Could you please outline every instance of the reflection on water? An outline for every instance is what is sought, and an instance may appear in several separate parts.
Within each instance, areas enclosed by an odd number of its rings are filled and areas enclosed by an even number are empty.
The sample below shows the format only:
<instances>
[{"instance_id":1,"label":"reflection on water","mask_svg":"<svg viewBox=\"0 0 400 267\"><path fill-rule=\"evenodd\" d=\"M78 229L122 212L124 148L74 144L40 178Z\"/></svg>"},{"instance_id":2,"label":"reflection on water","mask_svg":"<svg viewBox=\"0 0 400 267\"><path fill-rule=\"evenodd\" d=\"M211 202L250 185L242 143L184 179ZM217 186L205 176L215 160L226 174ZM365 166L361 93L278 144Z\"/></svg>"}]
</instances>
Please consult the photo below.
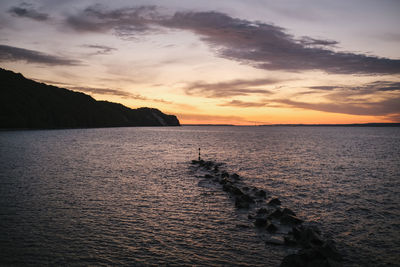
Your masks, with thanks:
<instances>
[{"instance_id":1,"label":"reflection on water","mask_svg":"<svg viewBox=\"0 0 400 267\"><path fill-rule=\"evenodd\" d=\"M226 194L215 186L203 182L190 171L189 161L197 156L197 149L201 146L203 157L226 163L226 168L245 177L247 183L267 190L270 195L279 196L283 203L307 221L316 221L325 234L334 238L346 256L346 265L375 266L398 263L400 204L400 128L284 127L181 127L177 128L128 128L0 132L0 224L0 264L100 265L183 264L216 265L265 265L276 266L289 251L282 248L263 244L254 229L236 227L249 221L234 206Z\"/></svg>"}]
</instances>

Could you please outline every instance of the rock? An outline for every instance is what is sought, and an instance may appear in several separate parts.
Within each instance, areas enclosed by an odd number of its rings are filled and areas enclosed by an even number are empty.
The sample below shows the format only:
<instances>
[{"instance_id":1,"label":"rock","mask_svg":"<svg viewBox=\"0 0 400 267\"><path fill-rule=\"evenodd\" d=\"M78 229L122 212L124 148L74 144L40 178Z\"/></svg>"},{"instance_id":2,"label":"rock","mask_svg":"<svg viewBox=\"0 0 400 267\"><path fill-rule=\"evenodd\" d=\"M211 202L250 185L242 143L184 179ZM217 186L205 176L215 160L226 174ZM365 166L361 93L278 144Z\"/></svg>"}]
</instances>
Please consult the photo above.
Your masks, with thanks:
<instances>
[{"instance_id":1,"label":"rock","mask_svg":"<svg viewBox=\"0 0 400 267\"><path fill-rule=\"evenodd\" d=\"M245 194L237 187L233 186L232 186L232 188L231 192L235 195L237 196Z\"/></svg>"},{"instance_id":2,"label":"rock","mask_svg":"<svg viewBox=\"0 0 400 267\"><path fill-rule=\"evenodd\" d=\"M260 208L257 212L257 214L266 214L267 213L267 209L265 208Z\"/></svg>"},{"instance_id":3,"label":"rock","mask_svg":"<svg viewBox=\"0 0 400 267\"><path fill-rule=\"evenodd\" d=\"M228 173L225 171L221 173L221 178L228 178L229 177L229 173Z\"/></svg>"},{"instance_id":4,"label":"rock","mask_svg":"<svg viewBox=\"0 0 400 267\"><path fill-rule=\"evenodd\" d=\"M208 170L209 170L213 167L215 163L211 161L206 161L202 163L202 166Z\"/></svg>"},{"instance_id":5,"label":"rock","mask_svg":"<svg viewBox=\"0 0 400 267\"><path fill-rule=\"evenodd\" d=\"M331 259L335 261L342 261L342 257L340 253L335 246L333 241L331 239L323 244L321 248L319 248L320 253L324 255L327 258Z\"/></svg>"},{"instance_id":6,"label":"rock","mask_svg":"<svg viewBox=\"0 0 400 267\"><path fill-rule=\"evenodd\" d=\"M327 260L329 267L341 267L343 266L342 263L328 258Z\"/></svg>"},{"instance_id":7,"label":"rock","mask_svg":"<svg viewBox=\"0 0 400 267\"><path fill-rule=\"evenodd\" d=\"M262 218L258 217L257 219L256 217L255 223L254 221L255 226L260 227L267 225L268 221L266 218Z\"/></svg>"},{"instance_id":8,"label":"rock","mask_svg":"<svg viewBox=\"0 0 400 267\"><path fill-rule=\"evenodd\" d=\"M284 245L284 241L283 238L274 236L269 238L266 241L267 244L280 245Z\"/></svg>"},{"instance_id":9,"label":"rock","mask_svg":"<svg viewBox=\"0 0 400 267\"><path fill-rule=\"evenodd\" d=\"M284 237L285 245L291 246L295 246L297 243L294 237L290 235Z\"/></svg>"},{"instance_id":10,"label":"rock","mask_svg":"<svg viewBox=\"0 0 400 267\"><path fill-rule=\"evenodd\" d=\"M298 253L300 257L306 260L306 266L321 267L325 267L342 266L340 262L333 259L324 254L321 247L313 247L315 248L311 248L303 250L302 250Z\"/></svg>"},{"instance_id":11,"label":"rock","mask_svg":"<svg viewBox=\"0 0 400 267\"><path fill-rule=\"evenodd\" d=\"M207 174L203 177L208 178L213 178L213 176L209 174Z\"/></svg>"},{"instance_id":12,"label":"rock","mask_svg":"<svg viewBox=\"0 0 400 267\"><path fill-rule=\"evenodd\" d=\"M254 203L254 201L249 195L245 194L244 194L236 197L235 202L235 206L238 208L249 208L250 204Z\"/></svg>"},{"instance_id":13,"label":"rock","mask_svg":"<svg viewBox=\"0 0 400 267\"><path fill-rule=\"evenodd\" d=\"M249 189L250 188L246 186L241 189L244 191L248 191Z\"/></svg>"},{"instance_id":14,"label":"rock","mask_svg":"<svg viewBox=\"0 0 400 267\"><path fill-rule=\"evenodd\" d=\"M320 235L313 229L315 227L306 227L302 226L300 227L293 227L292 229L292 233L295 239L300 243L301 243L303 247L309 247L313 245L316 246L322 246L324 242Z\"/></svg>"},{"instance_id":15,"label":"rock","mask_svg":"<svg viewBox=\"0 0 400 267\"><path fill-rule=\"evenodd\" d=\"M283 259L280 265L280 267L301 267L306 266L307 263L305 258L304 260L300 255L296 254L290 254Z\"/></svg>"},{"instance_id":16,"label":"rock","mask_svg":"<svg viewBox=\"0 0 400 267\"><path fill-rule=\"evenodd\" d=\"M268 205L281 205L281 201L277 198L273 198L273 199L269 201Z\"/></svg>"},{"instance_id":17,"label":"rock","mask_svg":"<svg viewBox=\"0 0 400 267\"><path fill-rule=\"evenodd\" d=\"M268 217L273 218L280 218L283 214L281 209L280 208L276 208Z\"/></svg>"},{"instance_id":18,"label":"rock","mask_svg":"<svg viewBox=\"0 0 400 267\"><path fill-rule=\"evenodd\" d=\"M238 174L234 173L230 176L230 177L236 180L239 180L240 178L240 176Z\"/></svg>"},{"instance_id":19,"label":"rock","mask_svg":"<svg viewBox=\"0 0 400 267\"><path fill-rule=\"evenodd\" d=\"M218 165L215 165L214 168L213 172L214 170L214 174L215 173L219 172L219 168Z\"/></svg>"},{"instance_id":20,"label":"rock","mask_svg":"<svg viewBox=\"0 0 400 267\"><path fill-rule=\"evenodd\" d=\"M232 185L230 183L227 183L223 184L223 191L230 192L231 192L232 188Z\"/></svg>"},{"instance_id":21,"label":"rock","mask_svg":"<svg viewBox=\"0 0 400 267\"><path fill-rule=\"evenodd\" d=\"M254 220L254 216L250 214L248 214L248 219L252 220L253 218Z\"/></svg>"},{"instance_id":22,"label":"rock","mask_svg":"<svg viewBox=\"0 0 400 267\"><path fill-rule=\"evenodd\" d=\"M295 216L286 214L283 214L281 218L280 217L280 222L283 224L300 224L304 221L300 219Z\"/></svg>"},{"instance_id":23,"label":"rock","mask_svg":"<svg viewBox=\"0 0 400 267\"><path fill-rule=\"evenodd\" d=\"M296 214L291 210L287 208L284 208L282 211L283 214L292 215L292 216L296 216Z\"/></svg>"},{"instance_id":24,"label":"rock","mask_svg":"<svg viewBox=\"0 0 400 267\"><path fill-rule=\"evenodd\" d=\"M271 223L267 226L266 230L270 233L274 233L279 229L272 223Z\"/></svg>"},{"instance_id":25,"label":"rock","mask_svg":"<svg viewBox=\"0 0 400 267\"><path fill-rule=\"evenodd\" d=\"M220 178L219 183L223 185L223 184L230 183L230 181L225 177L221 179Z\"/></svg>"},{"instance_id":26,"label":"rock","mask_svg":"<svg viewBox=\"0 0 400 267\"><path fill-rule=\"evenodd\" d=\"M235 201L235 206L238 208L248 208L250 207L250 203L248 202L241 201L237 199Z\"/></svg>"},{"instance_id":27,"label":"rock","mask_svg":"<svg viewBox=\"0 0 400 267\"><path fill-rule=\"evenodd\" d=\"M258 197L266 198L266 192L264 190L260 190L258 191L254 194Z\"/></svg>"}]
</instances>

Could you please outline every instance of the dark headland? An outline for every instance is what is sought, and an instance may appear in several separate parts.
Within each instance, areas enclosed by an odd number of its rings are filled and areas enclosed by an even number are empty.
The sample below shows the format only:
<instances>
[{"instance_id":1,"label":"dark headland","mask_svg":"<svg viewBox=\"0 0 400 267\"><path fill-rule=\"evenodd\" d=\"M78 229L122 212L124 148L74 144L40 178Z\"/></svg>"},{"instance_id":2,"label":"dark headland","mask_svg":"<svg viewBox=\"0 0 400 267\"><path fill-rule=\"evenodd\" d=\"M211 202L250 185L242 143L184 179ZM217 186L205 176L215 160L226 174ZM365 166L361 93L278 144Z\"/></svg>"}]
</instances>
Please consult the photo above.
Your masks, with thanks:
<instances>
[{"instance_id":1,"label":"dark headland","mask_svg":"<svg viewBox=\"0 0 400 267\"><path fill-rule=\"evenodd\" d=\"M131 109L121 104L104 101L98 101L90 96L83 93L40 83L27 79L21 74L6 70L0 68L0 129L41 129L74 128L120 127L143 126L180 126L180 122L175 115L166 115L157 109L151 108L145 108Z\"/></svg>"}]
</instances>

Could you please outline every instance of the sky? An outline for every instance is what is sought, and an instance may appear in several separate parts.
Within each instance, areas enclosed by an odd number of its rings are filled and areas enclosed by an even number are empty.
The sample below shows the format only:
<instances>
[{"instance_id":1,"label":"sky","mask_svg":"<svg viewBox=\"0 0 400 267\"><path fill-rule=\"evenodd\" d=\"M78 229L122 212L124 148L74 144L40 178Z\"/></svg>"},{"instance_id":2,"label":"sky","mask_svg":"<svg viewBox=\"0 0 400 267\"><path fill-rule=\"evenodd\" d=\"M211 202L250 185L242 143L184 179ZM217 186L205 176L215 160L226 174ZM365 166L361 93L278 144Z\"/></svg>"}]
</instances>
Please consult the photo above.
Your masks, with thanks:
<instances>
[{"instance_id":1,"label":"sky","mask_svg":"<svg viewBox=\"0 0 400 267\"><path fill-rule=\"evenodd\" d=\"M92 95L95 99L121 103L131 108L154 107L166 113L176 115L182 124L233 124L237 125L355 123L384 122L400 122L400 1L396 0L280 0L202 0L153 0L139 1L43 0L29 1L1 0L0 5L0 67L21 73L27 78Z\"/></svg>"}]
</instances>

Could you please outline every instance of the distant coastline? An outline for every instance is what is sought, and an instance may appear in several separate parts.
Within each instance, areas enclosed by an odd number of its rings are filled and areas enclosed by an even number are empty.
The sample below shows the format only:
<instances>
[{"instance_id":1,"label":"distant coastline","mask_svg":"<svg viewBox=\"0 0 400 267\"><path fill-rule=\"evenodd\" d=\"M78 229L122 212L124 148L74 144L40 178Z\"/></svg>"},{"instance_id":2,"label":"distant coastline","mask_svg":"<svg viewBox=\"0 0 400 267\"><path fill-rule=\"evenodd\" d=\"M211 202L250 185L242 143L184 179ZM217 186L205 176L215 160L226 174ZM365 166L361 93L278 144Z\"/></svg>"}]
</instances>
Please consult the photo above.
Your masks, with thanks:
<instances>
[{"instance_id":1,"label":"distant coastline","mask_svg":"<svg viewBox=\"0 0 400 267\"><path fill-rule=\"evenodd\" d=\"M227 126L248 127L283 127L281 126L288 127L400 127L400 123L366 123L362 124L275 124L253 125L244 125L222 124L182 124L182 126Z\"/></svg>"}]
</instances>

